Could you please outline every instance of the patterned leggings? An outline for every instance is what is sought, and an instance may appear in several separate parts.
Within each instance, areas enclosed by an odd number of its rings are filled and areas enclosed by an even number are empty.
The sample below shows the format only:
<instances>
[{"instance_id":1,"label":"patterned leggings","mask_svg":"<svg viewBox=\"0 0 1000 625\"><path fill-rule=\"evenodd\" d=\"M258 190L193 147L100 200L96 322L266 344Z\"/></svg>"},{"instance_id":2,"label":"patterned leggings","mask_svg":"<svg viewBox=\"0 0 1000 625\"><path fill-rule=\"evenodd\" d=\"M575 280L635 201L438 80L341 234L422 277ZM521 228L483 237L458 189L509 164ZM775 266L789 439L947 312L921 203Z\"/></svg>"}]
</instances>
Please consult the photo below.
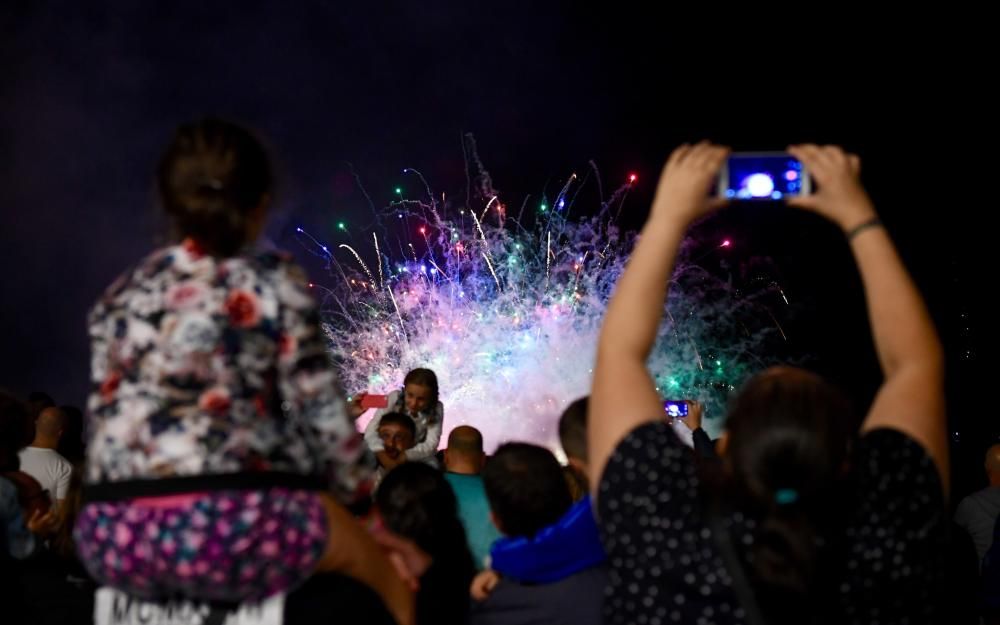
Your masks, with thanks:
<instances>
[{"instance_id":1,"label":"patterned leggings","mask_svg":"<svg viewBox=\"0 0 1000 625\"><path fill-rule=\"evenodd\" d=\"M138 597L152 599L176 596L218 601L254 601L293 588L311 576L324 552L328 533L324 507L316 492L275 488L264 491L220 491L89 504L82 509L73 532L82 564L97 581Z\"/></svg>"}]
</instances>

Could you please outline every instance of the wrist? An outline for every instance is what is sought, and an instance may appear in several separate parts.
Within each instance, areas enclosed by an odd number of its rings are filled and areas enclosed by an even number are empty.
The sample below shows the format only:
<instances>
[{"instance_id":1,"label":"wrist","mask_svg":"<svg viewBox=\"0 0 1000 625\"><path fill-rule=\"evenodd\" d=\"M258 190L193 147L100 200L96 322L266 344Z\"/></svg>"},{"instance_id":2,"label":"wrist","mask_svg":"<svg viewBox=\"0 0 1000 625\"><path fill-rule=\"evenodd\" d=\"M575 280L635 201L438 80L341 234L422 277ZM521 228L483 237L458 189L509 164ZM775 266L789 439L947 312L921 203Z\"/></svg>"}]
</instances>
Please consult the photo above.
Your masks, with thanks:
<instances>
[{"instance_id":1,"label":"wrist","mask_svg":"<svg viewBox=\"0 0 1000 625\"><path fill-rule=\"evenodd\" d=\"M879 218L875 217L862 222L845 232L848 242L851 243L860 235L868 230L882 228L883 224Z\"/></svg>"},{"instance_id":2,"label":"wrist","mask_svg":"<svg viewBox=\"0 0 1000 625\"><path fill-rule=\"evenodd\" d=\"M647 220L647 227L654 224L658 230L666 227L683 232L686 231L694 219L694 211L686 212L675 205L663 204L654 203L653 207Z\"/></svg>"},{"instance_id":3,"label":"wrist","mask_svg":"<svg viewBox=\"0 0 1000 625\"><path fill-rule=\"evenodd\" d=\"M842 216L838 221L838 225L844 233L849 233L860 225L878 219L878 215L870 201L864 199L846 203L842 212Z\"/></svg>"}]
</instances>

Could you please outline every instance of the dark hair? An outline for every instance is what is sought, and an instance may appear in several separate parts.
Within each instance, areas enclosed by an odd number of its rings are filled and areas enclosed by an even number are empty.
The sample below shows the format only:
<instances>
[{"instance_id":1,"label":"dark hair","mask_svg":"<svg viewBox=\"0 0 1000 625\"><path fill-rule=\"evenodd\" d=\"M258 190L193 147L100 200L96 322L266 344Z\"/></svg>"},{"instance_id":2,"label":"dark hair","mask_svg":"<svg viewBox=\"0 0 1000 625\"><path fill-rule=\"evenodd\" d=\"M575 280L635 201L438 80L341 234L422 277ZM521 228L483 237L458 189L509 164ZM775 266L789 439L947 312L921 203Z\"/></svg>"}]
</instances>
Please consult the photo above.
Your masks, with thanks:
<instances>
[{"instance_id":1,"label":"dark hair","mask_svg":"<svg viewBox=\"0 0 1000 625\"><path fill-rule=\"evenodd\" d=\"M586 475L581 472L578 468L572 465L563 466L563 475L570 493L573 502L578 502L590 493L589 481Z\"/></svg>"},{"instance_id":2,"label":"dark hair","mask_svg":"<svg viewBox=\"0 0 1000 625\"><path fill-rule=\"evenodd\" d=\"M589 400L589 395L573 401L564 411L559 419L558 430L561 445L566 456L588 462L587 431L587 415Z\"/></svg>"},{"instance_id":3,"label":"dark hair","mask_svg":"<svg viewBox=\"0 0 1000 625\"><path fill-rule=\"evenodd\" d=\"M431 369L421 368L416 368L409 371L406 375L403 382L403 390L408 385L413 384L426 387L431 390L431 408L430 413L432 417L436 414L436 407L439 401L439 388L436 374ZM405 393L401 392L397 401L397 411L402 411L402 406L405 399Z\"/></svg>"},{"instance_id":4,"label":"dark hair","mask_svg":"<svg viewBox=\"0 0 1000 625\"><path fill-rule=\"evenodd\" d=\"M422 462L407 462L388 472L376 492L375 501L384 522L390 530L411 540L433 558L432 565L421 579L420 589L417 595L417 623L465 623L468 619L468 591L476 569L466 539L466 534L459 516L457 500L451 487L441 472Z\"/></svg>"},{"instance_id":5,"label":"dark hair","mask_svg":"<svg viewBox=\"0 0 1000 625\"><path fill-rule=\"evenodd\" d=\"M19 470L19 461L18 452L26 446L30 441L26 440L29 429L29 415L27 407L14 396L0 389L0 473L15 471Z\"/></svg>"},{"instance_id":6,"label":"dark hair","mask_svg":"<svg viewBox=\"0 0 1000 625\"><path fill-rule=\"evenodd\" d=\"M447 441L447 449L450 453L479 458L484 454L484 443L482 434L477 428L467 425L463 425L453 429L449 435Z\"/></svg>"},{"instance_id":7,"label":"dark hair","mask_svg":"<svg viewBox=\"0 0 1000 625\"><path fill-rule=\"evenodd\" d=\"M383 415L378 423L378 427L390 424L398 424L408 429L411 433L414 439L416 439L416 426L414 421L412 418L405 414L394 412L390 412Z\"/></svg>"},{"instance_id":8,"label":"dark hair","mask_svg":"<svg viewBox=\"0 0 1000 625\"><path fill-rule=\"evenodd\" d=\"M735 398L727 419L726 477L728 494L743 510L759 520L752 547L745 556L762 612L773 619L785 614L791 619L815 606L816 596L830 586L835 552L842 523L843 499L842 492L850 435L854 424L849 403L840 391L816 375L803 370L785 367L771 369L752 378Z\"/></svg>"},{"instance_id":9,"label":"dark hair","mask_svg":"<svg viewBox=\"0 0 1000 625\"><path fill-rule=\"evenodd\" d=\"M525 443L507 443L500 446L488 461L483 472L484 486L491 509L499 521L502 531L509 536L533 536L540 530L558 521L572 505L572 498L561 467L553 454L545 448Z\"/></svg>"},{"instance_id":10,"label":"dark hair","mask_svg":"<svg viewBox=\"0 0 1000 625\"><path fill-rule=\"evenodd\" d=\"M248 219L271 191L273 178L271 166L265 148L249 131L232 123L216 119L206 119L180 126L162 157L158 169L158 185L163 207L172 220L177 235L194 239L207 253L219 256L230 256L238 252L248 241Z\"/></svg>"},{"instance_id":11,"label":"dark hair","mask_svg":"<svg viewBox=\"0 0 1000 625\"><path fill-rule=\"evenodd\" d=\"M75 406L67 405L60 407L66 419L65 431L59 441L57 451L74 465L84 461L85 449L83 440L84 432L84 420L82 411Z\"/></svg>"},{"instance_id":12,"label":"dark hair","mask_svg":"<svg viewBox=\"0 0 1000 625\"><path fill-rule=\"evenodd\" d=\"M48 393L41 391L31 391L27 397L27 402L32 405L38 405L43 408L55 406L55 403L53 399Z\"/></svg>"},{"instance_id":13,"label":"dark hair","mask_svg":"<svg viewBox=\"0 0 1000 625\"><path fill-rule=\"evenodd\" d=\"M42 391L33 391L28 394L26 404L29 416L32 422L38 417L42 410L47 408L56 406L55 402L49 394Z\"/></svg>"}]
</instances>

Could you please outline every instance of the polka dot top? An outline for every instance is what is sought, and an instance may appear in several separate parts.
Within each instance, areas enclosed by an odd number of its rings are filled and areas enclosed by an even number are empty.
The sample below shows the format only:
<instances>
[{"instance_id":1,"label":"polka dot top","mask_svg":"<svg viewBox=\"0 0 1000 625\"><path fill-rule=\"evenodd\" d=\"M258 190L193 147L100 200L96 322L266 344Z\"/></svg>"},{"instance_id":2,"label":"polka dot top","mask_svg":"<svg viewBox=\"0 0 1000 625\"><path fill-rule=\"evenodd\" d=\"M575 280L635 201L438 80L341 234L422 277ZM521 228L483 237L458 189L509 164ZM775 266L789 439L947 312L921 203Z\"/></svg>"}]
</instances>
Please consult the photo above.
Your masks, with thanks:
<instances>
[{"instance_id":1,"label":"polka dot top","mask_svg":"<svg viewBox=\"0 0 1000 625\"><path fill-rule=\"evenodd\" d=\"M597 507L602 536L609 559L610 579L605 601L605 624L642 625L752 623L739 599L732 575L714 538L694 457L664 422L652 422L633 430L617 447L607 465L599 487ZM881 429L866 433L854 448L843 539L842 562L838 562L835 588L829 588L830 606L816 606L813 622L880 624L927 623L937 608L931 598L937 594L947 532L945 507L940 480L934 464L920 445L897 430ZM738 511L726 514L720 527L728 528L728 542L744 554L754 542L756 521Z\"/></svg>"}]
</instances>

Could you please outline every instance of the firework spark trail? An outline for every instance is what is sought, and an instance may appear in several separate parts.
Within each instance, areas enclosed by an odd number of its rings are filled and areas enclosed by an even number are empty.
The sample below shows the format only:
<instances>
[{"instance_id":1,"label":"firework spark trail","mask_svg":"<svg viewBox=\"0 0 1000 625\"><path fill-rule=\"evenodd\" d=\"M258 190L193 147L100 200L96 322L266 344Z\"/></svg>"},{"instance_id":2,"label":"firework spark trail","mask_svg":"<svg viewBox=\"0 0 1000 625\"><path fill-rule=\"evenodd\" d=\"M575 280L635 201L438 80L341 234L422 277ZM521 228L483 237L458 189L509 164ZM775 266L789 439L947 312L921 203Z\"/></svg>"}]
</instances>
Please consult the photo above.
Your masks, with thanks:
<instances>
[{"instance_id":1,"label":"firework spark trail","mask_svg":"<svg viewBox=\"0 0 1000 625\"><path fill-rule=\"evenodd\" d=\"M405 168L402 173L413 173L420 179L431 202L430 206L428 207L435 219L435 225L441 228L443 222L437 210L436 205L437 204L430 186L422 174L417 170L410 168Z\"/></svg>"},{"instance_id":2,"label":"firework spark trail","mask_svg":"<svg viewBox=\"0 0 1000 625\"><path fill-rule=\"evenodd\" d=\"M374 231L372 234L378 263L377 263L379 275L379 288L382 289L384 288L384 284L382 264L382 259L378 244L377 234Z\"/></svg>"},{"instance_id":3,"label":"firework spark trail","mask_svg":"<svg viewBox=\"0 0 1000 625\"><path fill-rule=\"evenodd\" d=\"M488 246L489 241L486 236L482 228L480 219L476 217L475 213L473 210L471 213L477 229L485 244Z\"/></svg>"},{"instance_id":4,"label":"firework spark trail","mask_svg":"<svg viewBox=\"0 0 1000 625\"><path fill-rule=\"evenodd\" d=\"M551 231L547 231L546 258L546 272L545 276L546 282L546 289L549 282L551 262L552 257L551 242Z\"/></svg>"},{"instance_id":5,"label":"firework spark trail","mask_svg":"<svg viewBox=\"0 0 1000 625\"><path fill-rule=\"evenodd\" d=\"M499 196L493 196L492 198L487 204L483 211L481 217L480 215L479 220L483 220L488 211L490 206L497 200Z\"/></svg>"},{"instance_id":6,"label":"firework spark trail","mask_svg":"<svg viewBox=\"0 0 1000 625\"><path fill-rule=\"evenodd\" d=\"M497 286L498 290L502 291L502 289L499 280L491 262L488 255L484 252L482 255L485 260Z\"/></svg>"},{"instance_id":7,"label":"firework spark trail","mask_svg":"<svg viewBox=\"0 0 1000 625\"><path fill-rule=\"evenodd\" d=\"M340 248L349 250L358 262L372 283L374 285L374 277L368 267L354 248L349 245L345 244L340 244L339 247Z\"/></svg>"},{"instance_id":8,"label":"firework spark trail","mask_svg":"<svg viewBox=\"0 0 1000 625\"><path fill-rule=\"evenodd\" d=\"M300 227L296 229L296 235L301 235L308 239L316 249L317 248L323 252L319 253L308 246L303 246L308 252L316 256L323 258L327 261L326 269L330 269L330 262L333 258L327 246L321 243L311 235ZM300 237L296 236L297 240Z\"/></svg>"}]
</instances>

